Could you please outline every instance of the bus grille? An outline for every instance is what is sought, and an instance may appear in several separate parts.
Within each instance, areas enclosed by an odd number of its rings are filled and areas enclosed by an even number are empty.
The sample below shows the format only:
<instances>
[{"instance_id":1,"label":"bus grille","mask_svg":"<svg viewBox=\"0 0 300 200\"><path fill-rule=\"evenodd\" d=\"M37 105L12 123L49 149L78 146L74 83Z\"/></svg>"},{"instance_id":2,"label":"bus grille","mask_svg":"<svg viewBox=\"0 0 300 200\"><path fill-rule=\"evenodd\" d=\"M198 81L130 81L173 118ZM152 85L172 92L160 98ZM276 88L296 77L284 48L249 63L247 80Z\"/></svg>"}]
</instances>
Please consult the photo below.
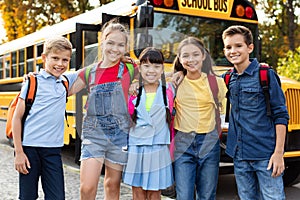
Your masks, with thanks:
<instances>
[{"instance_id":1,"label":"bus grille","mask_svg":"<svg viewBox=\"0 0 300 200\"><path fill-rule=\"evenodd\" d=\"M299 130L300 126L300 90L298 89L287 89L286 93L285 91L286 103L287 107L290 118L289 122L289 126L293 126L294 128L298 127Z\"/></svg>"}]
</instances>

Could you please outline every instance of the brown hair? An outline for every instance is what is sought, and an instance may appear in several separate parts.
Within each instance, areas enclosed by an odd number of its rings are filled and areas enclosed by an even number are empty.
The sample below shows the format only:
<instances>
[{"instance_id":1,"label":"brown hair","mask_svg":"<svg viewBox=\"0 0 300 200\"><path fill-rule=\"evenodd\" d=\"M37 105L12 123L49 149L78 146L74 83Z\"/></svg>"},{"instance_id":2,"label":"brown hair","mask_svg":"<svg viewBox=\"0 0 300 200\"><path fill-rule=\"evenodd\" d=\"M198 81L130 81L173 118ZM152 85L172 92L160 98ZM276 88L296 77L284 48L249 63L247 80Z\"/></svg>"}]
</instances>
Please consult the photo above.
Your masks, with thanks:
<instances>
[{"instance_id":1,"label":"brown hair","mask_svg":"<svg viewBox=\"0 0 300 200\"><path fill-rule=\"evenodd\" d=\"M124 36L126 40L126 46L128 47L129 40L129 36L128 32L124 24L119 23L118 18L115 18L107 22L103 25L102 30L101 42L102 42L106 39L108 35L114 31L118 31L122 33Z\"/></svg>"},{"instance_id":2,"label":"brown hair","mask_svg":"<svg viewBox=\"0 0 300 200\"><path fill-rule=\"evenodd\" d=\"M222 37L223 41L227 36L232 36L237 34L241 34L244 38L245 43L248 45L253 44L253 37L251 32L247 27L239 25L233 25L235 26L231 26L227 28L227 29L223 31Z\"/></svg>"},{"instance_id":3,"label":"brown hair","mask_svg":"<svg viewBox=\"0 0 300 200\"><path fill-rule=\"evenodd\" d=\"M47 55L51 52L62 51L70 51L70 56L72 53L72 45L70 41L66 38L62 36L58 36L50 38L49 39L45 41L44 45L43 54Z\"/></svg>"},{"instance_id":4,"label":"brown hair","mask_svg":"<svg viewBox=\"0 0 300 200\"><path fill-rule=\"evenodd\" d=\"M187 71L183 67L179 60L182 48L187 45L192 44L199 48L204 56L205 55L206 55L205 59L203 62L203 66L201 71L206 73L207 74L215 74L212 68L213 62L208 50L204 47L204 45L202 41L195 37L188 37L181 41L178 47L177 51L177 55L175 59L173 64L174 66L174 70L177 71L183 71L184 75L186 75Z\"/></svg>"}]
</instances>

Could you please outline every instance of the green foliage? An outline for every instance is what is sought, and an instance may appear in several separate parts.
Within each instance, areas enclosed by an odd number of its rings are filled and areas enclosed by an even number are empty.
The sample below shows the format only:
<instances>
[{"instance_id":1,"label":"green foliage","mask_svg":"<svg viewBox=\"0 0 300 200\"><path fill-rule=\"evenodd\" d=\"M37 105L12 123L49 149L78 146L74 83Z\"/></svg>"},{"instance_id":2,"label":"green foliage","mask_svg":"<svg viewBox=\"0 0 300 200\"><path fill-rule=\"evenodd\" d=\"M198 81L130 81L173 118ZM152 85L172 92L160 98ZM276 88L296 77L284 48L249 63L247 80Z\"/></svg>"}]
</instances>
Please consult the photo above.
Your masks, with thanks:
<instances>
[{"instance_id":1,"label":"green foliage","mask_svg":"<svg viewBox=\"0 0 300 200\"><path fill-rule=\"evenodd\" d=\"M88 1L89 0L26 0L22 1L16 0L2 0L0 3L0 7L8 40L10 41L28 34L36 31L47 25L52 25L61 21L72 17L91 9L90 5Z\"/></svg>"},{"instance_id":2,"label":"green foliage","mask_svg":"<svg viewBox=\"0 0 300 200\"><path fill-rule=\"evenodd\" d=\"M290 50L289 52L288 50L286 57L278 59L278 66L277 71L280 75L285 76L289 78L294 79L298 81L300 81L300 45L294 52Z\"/></svg>"},{"instance_id":3,"label":"green foliage","mask_svg":"<svg viewBox=\"0 0 300 200\"><path fill-rule=\"evenodd\" d=\"M259 24L259 28L261 40L261 56L260 61L265 62L271 65L275 68L277 67L278 59L284 57L289 50L295 51L295 47L300 46L300 28L299 24L300 16L295 15L295 10L300 9L300 5L299 1L287 0L283 1L279 0L251 0L255 4L257 9L263 10L266 16L263 23Z\"/></svg>"}]
</instances>

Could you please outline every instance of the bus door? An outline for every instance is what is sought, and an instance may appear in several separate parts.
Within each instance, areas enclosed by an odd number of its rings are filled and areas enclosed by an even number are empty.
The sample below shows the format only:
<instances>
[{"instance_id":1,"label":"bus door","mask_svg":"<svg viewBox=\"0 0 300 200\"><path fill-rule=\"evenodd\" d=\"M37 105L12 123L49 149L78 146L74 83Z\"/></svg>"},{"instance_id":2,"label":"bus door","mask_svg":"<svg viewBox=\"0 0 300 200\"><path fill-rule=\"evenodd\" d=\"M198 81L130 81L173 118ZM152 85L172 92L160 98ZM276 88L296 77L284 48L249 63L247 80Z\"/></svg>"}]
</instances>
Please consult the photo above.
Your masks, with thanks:
<instances>
[{"instance_id":1,"label":"bus door","mask_svg":"<svg viewBox=\"0 0 300 200\"><path fill-rule=\"evenodd\" d=\"M94 62L98 62L96 60L92 60L97 58L99 42L98 44L98 36L101 29L101 25L85 24L80 23L76 23L75 41L76 45L75 61L76 71L83 67L85 67ZM82 130L83 108L83 96L86 95L86 91L82 91L76 94L75 108L76 110L75 114L76 118L76 127L75 150L75 163L79 163L80 156L81 150L81 134Z\"/></svg>"}]
</instances>

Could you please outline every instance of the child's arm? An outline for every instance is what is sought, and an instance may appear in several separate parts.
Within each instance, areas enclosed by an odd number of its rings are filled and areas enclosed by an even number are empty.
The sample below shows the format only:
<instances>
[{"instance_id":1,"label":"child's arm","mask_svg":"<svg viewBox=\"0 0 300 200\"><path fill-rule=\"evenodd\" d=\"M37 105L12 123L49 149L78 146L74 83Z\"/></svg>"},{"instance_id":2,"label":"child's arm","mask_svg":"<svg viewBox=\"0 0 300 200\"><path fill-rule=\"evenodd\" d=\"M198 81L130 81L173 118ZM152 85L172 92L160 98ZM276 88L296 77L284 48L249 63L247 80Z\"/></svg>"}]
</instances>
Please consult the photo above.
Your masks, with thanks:
<instances>
[{"instance_id":1,"label":"child's arm","mask_svg":"<svg viewBox=\"0 0 300 200\"><path fill-rule=\"evenodd\" d=\"M82 89L86 87L86 84L84 80L82 80L82 78L78 75L75 81L69 91L69 94L68 95L70 96L82 90ZM80 73L79 71L78 74Z\"/></svg>"},{"instance_id":2,"label":"child's arm","mask_svg":"<svg viewBox=\"0 0 300 200\"><path fill-rule=\"evenodd\" d=\"M286 126L282 124L276 124L276 144L274 152L271 157L268 166L268 170L270 170L272 166L273 168L272 177L276 177L282 174L284 170L284 161L283 156L284 152L284 148L286 133Z\"/></svg>"},{"instance_id":3,"label":"child's arm","mask_svg":"<svg viewBox=\"0 0 300 200\"><path fill-rule=\"evenodd\" d=\"M21 137L22 127L22 118L24 114L25 110L25 100L20 98L19 98L12 120L12 127L13 137L15 152L15 169L20 173L24 174L28 174L30 172L26 169L29 168L30 168L30 163L26 155L23 150L22 145Z\"/></svg>"}]
</instances>

